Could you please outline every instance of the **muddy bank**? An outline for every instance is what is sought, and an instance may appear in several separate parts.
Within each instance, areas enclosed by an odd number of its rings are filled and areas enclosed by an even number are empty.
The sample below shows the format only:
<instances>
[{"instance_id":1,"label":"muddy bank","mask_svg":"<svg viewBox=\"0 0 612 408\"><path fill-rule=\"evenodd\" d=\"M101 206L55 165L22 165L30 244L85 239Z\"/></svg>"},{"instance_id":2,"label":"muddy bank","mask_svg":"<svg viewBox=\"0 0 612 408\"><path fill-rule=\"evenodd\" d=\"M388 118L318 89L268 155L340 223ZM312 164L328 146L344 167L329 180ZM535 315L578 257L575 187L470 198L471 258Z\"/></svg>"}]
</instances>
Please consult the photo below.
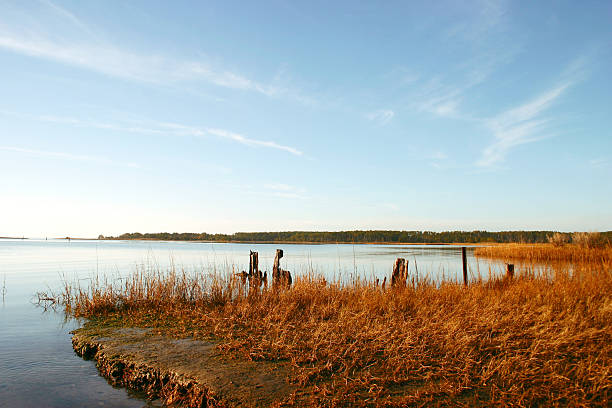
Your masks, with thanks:
<instances>
[{"instance_id":1,"label":"muddy bank","mask_svg":"<svg viewBox=\"0 0 612 408\"><path fill-rule=\"evenodd\" d=\"M261 361L257 362L233 359L217 350L215 341L206 341L190 339L178 339L152 334L149 329L135 328L101 327L91 322L73 332L72 344L76 353L84 358L95 360L100 373L114 385L126 387L145 394L151 399L159 399L168 405L194 407L270 407L288 399L295 388L286 381L289 370L288 365Z\"/></svg>"}]
</instances>

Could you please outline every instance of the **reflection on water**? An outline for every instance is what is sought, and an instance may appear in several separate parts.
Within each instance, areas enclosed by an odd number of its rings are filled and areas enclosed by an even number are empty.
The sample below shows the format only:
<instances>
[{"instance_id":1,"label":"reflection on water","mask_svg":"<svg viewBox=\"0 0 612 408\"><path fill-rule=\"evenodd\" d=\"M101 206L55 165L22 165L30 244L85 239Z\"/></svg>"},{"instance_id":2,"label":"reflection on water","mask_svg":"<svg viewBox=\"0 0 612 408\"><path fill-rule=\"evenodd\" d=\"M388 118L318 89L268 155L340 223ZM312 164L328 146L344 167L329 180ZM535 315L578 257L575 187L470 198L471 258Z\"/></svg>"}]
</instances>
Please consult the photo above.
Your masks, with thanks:
<instances>
[{"instance_id":1,"label":"reflection on water","mask_svg":"<svg viewBox=\"0 0 612 408\"><path fill-rule=\"evenodd\" d=\"M45 312L31 304L36 291L59 288L63 279L81 279L85 287L89 278L95 275L124 276L135 269L136 265L145 264L164 270L171 265L195 271L203 269L239 270L248 269L249 250L259 251L260 269L271 271L276 247L284 249L283 267L297 276L311 272L324 275L329 279L349 279L356 277L371 279L389 277L395 258L402 257L408 259L410 273L434 280L461 280L461 248L450 246L359 245L224 244L220 243L117 241L66 241L0 240L0 278L6 291L0 310L0 405L12 407L68 407L75 406L138 407L150 404L122 389L115 389L99 376L93 362L83 360L75 355L71 347L69 331L80 325L75 319L66 320L61 312L51 310ZM468 262L471 280L503 272L504 264L475 259L468 249Z\"/></svg>"}]
</instances>

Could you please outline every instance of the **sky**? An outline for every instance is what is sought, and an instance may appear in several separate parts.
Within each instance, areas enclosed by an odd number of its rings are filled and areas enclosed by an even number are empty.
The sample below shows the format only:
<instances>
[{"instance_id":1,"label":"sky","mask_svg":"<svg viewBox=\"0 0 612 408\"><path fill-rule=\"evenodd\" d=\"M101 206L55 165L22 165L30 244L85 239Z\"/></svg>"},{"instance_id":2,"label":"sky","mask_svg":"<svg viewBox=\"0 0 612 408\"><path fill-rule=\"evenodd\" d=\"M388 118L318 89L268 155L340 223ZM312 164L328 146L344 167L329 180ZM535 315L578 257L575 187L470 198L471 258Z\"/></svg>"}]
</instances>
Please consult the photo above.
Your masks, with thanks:
<instances>
[{"instance_id":1,"label":"sky","mask_svg":"<svg viewBox=\"0 0 612 408\"><path fill-rule=\"evenodd\" d=\"M434 2L274 1L249 2L0 0L0 236L46 237L115 235L125 232L208 232L379 229L410 230L612 230L612 1L438 1Z\"/></svg>"}]
</instances>

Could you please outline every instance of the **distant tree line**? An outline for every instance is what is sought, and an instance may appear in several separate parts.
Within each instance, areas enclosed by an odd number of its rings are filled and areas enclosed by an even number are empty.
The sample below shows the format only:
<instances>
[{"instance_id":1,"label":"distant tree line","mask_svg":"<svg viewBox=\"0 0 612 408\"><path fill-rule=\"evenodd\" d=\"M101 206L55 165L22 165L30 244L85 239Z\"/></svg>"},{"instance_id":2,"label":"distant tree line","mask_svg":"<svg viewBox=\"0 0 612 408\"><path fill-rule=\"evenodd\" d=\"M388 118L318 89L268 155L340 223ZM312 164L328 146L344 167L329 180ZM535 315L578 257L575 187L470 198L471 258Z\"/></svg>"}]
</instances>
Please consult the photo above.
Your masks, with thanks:
<instances>
[{"instance_id":1,"label":"distant tree line","mask_svg":"<svg viewBox=\"0 0 612 408\"><path fill-rule=\"evenodd\" d=\"M123 240L156 240L179 241L245 242L301 242L324 243L482 243L486 242L507 243L545 243L556 233L566 237L568 243L572 241L572 233L560 233L553 231L501 231L497 232L483 231L447 231L443 232L421 231L400 231L364 230L331 232L315 231L258 232L239 232L232 234L184 233L169 233L165 232L155 233L127 233L114 237L106 237L100 234L99 239ZM607 241L612 241L612 230L600 233Z\"/></svg>"}]
</instances>

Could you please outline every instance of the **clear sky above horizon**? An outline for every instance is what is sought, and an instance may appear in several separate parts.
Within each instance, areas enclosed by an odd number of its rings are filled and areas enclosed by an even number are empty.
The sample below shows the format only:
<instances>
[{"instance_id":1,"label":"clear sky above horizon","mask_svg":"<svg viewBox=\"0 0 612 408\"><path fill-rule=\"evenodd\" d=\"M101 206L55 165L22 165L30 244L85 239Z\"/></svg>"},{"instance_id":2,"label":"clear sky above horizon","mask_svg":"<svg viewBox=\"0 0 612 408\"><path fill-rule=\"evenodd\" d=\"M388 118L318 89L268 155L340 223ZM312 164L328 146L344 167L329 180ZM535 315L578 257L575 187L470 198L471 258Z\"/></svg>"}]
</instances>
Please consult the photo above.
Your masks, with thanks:
<instances>
[{"instance_id":1,"label":"clear sky above horizon","mask_svg":"<svg viewBox=\"0 0 612 408\"><path fill-rule=\"evenodd\" d=\"M224 1L220 2L114 1L0 1L0 236L92 236L134 232L208 232L370 229L432 230L515 229L612 230L612 1L540 1L358 2Z\"/></svg>"}]
</instances>

